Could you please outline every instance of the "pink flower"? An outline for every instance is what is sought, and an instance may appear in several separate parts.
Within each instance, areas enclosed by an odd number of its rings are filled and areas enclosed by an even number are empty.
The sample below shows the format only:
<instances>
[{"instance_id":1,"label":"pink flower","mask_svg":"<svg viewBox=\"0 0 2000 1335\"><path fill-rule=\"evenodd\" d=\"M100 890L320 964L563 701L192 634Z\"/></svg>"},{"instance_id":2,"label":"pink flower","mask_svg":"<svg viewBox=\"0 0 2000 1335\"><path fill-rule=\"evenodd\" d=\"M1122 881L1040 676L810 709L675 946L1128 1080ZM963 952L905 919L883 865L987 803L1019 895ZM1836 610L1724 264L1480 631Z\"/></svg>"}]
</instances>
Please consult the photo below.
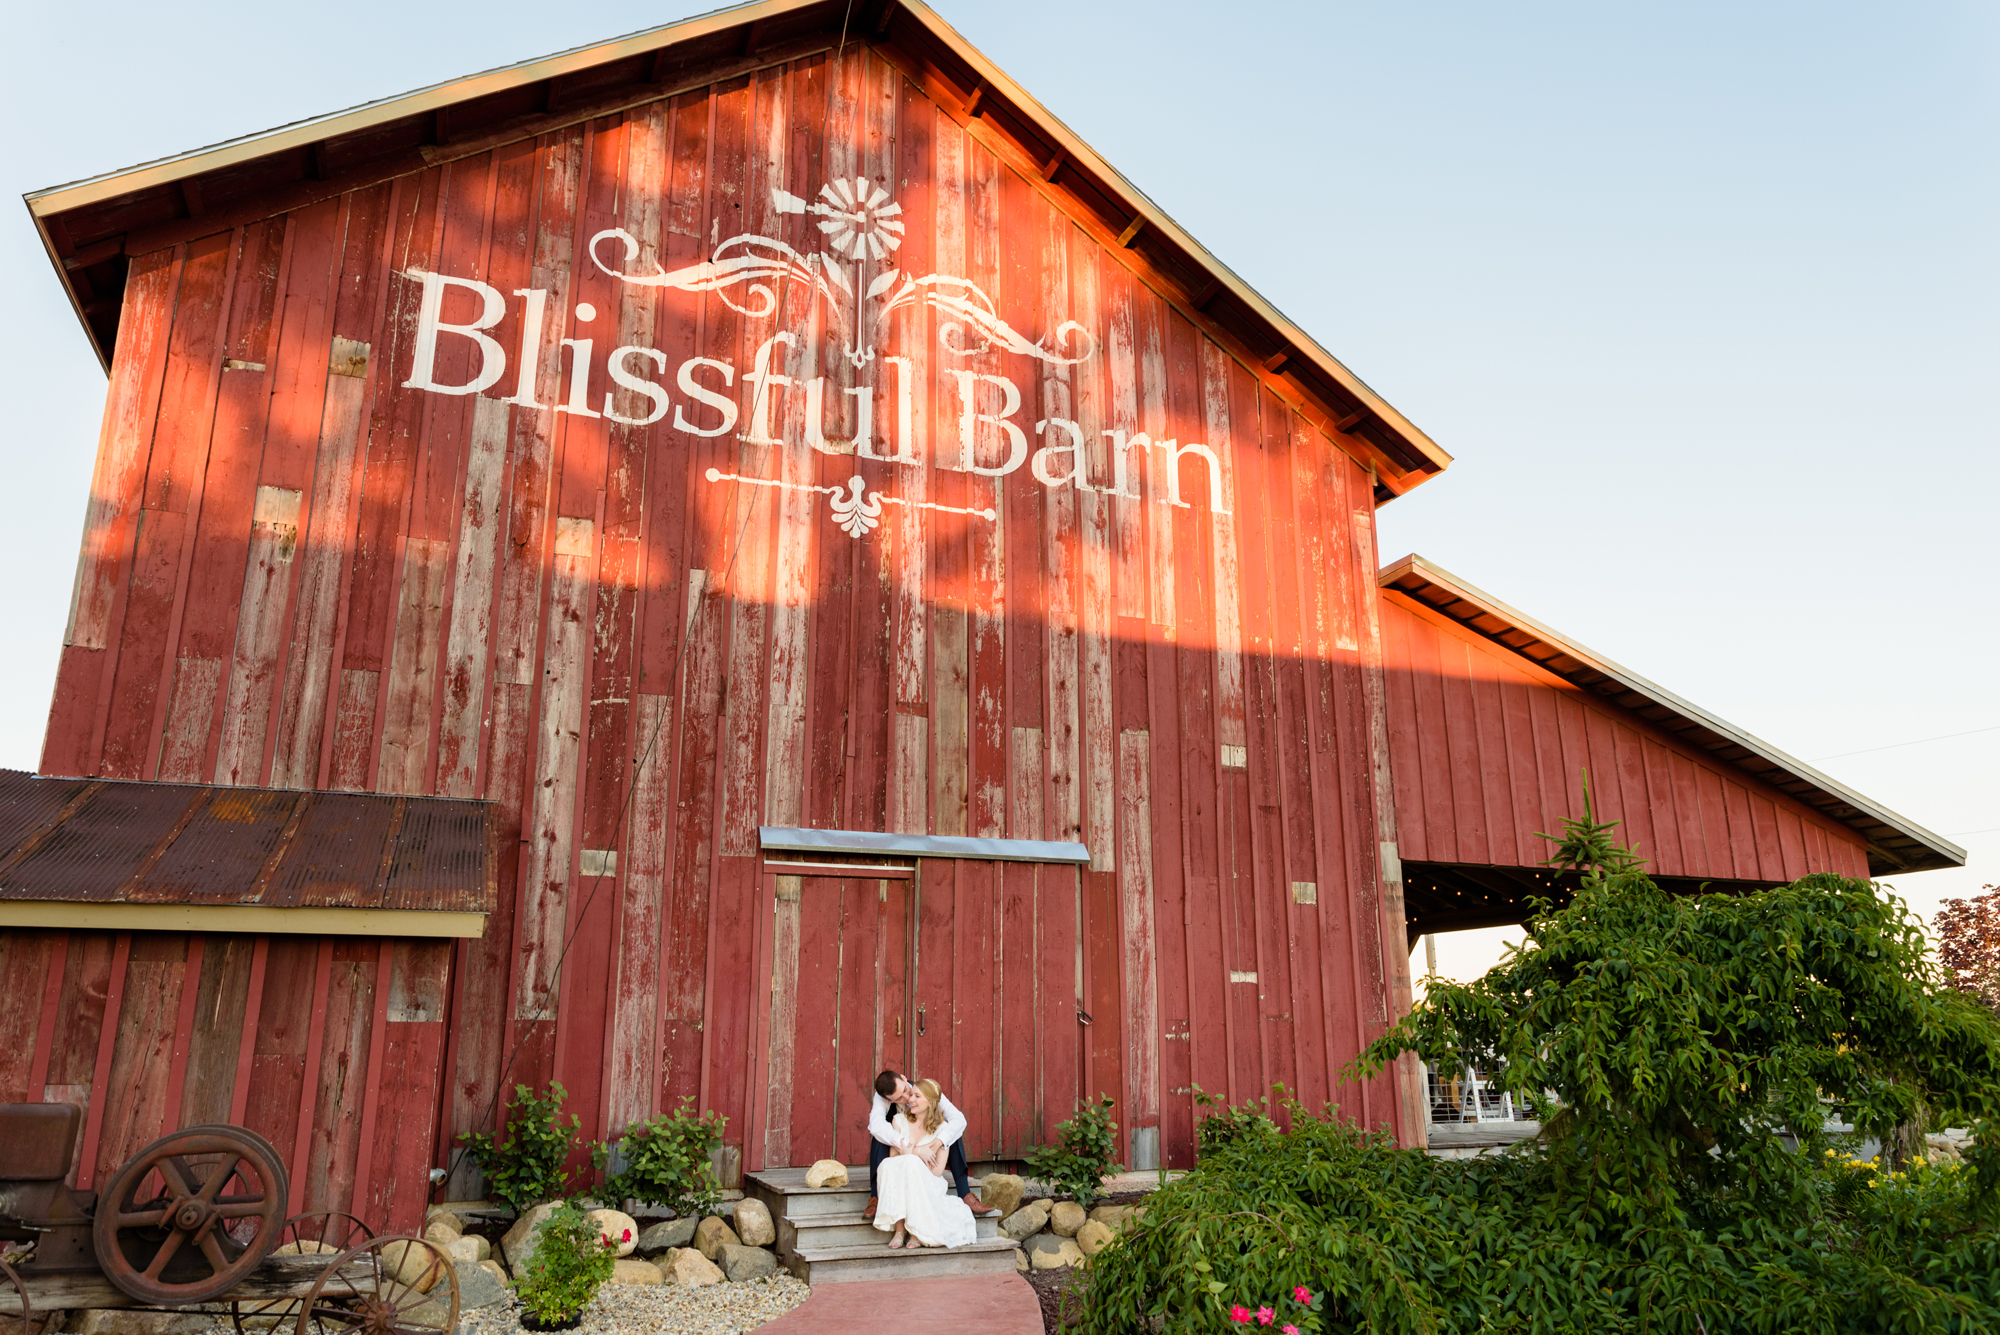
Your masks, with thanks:
<instances>
[{"instance_id":1,"label":"pink flower","mask_svg":"<svg viewBox=\"0 0 2000 1335\"><path fill-rule=\"evenodd\" d=\"M1303 1286L1296 1286L1292 1294L1296 1301L1302 1304L1309 1304L1313 1301L1313 1297L1309 1290Z\"/></svg>"},{"instance_id":2,"label":"pink flower","mask_svg":"<svg viewBox=\"0 0 2000 1335\"><path fill-rule=\"evenodd\" d=\"M1239 1304L1232 1307L1230 1314L1230 1321L1237 1323L1248 1323L1251 1318L1251 1312L1245 1307Z\"/></svg>"},{"instance_id":3,"label":"pink flower","mask_svg":"<svg viewBox=\"0 0 2000 1335\"><path fill-rule=\"evenodd\" d=\"M1282 1335L1300 1335L1298 1328L1294 1325L1288 1325L1281 1327Z\"/></svg>"},{"instance_id":4,"label":"pink flower","mask_svg":"<svg viewBox=\"0 0 2000 1335\"><path fill-rule=\"evenodd\" d=\"M627 1228L622 1231L621 1238L621 1242L630 1241L632 1237L631 1229Z\"/></svg>"},{"instance_id":5,"label":"pink flower","mask_svg":"<svg viewBox=\"0 0 2000 1335\"><path fill-rule=\"evenodd\" d=\"M1256 1315L1259 1323L1265 1326L1271 1325L1275 1316L1274 1310L1268 1306L1258 1308Z\"/></svg>"}]
</instances>

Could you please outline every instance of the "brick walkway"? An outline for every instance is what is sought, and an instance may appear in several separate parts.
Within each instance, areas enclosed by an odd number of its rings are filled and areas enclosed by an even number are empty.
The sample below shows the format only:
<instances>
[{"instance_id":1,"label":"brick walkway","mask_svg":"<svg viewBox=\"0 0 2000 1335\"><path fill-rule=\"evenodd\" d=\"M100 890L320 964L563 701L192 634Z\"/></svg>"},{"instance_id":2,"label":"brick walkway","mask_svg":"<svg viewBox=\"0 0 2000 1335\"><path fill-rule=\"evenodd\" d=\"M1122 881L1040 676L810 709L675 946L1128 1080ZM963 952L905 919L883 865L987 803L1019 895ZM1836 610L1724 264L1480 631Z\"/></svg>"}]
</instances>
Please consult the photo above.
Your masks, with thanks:
<instances>
[{"instance_id":1,"label":"brick walkway","mask_svg":"<svg viewBox=\"0 0 2000 1335\"><path fill-rule=\"evenodd\" d=\"M1036 1293L1018 1273L823 1284L814 1287L808 1300L789 1313L759 1328L758 1335L876 1335L918 1318L924 1330L949 1330L955 1335L1042 1335L1043 1325Z\"/></svg>"}]
</instances>

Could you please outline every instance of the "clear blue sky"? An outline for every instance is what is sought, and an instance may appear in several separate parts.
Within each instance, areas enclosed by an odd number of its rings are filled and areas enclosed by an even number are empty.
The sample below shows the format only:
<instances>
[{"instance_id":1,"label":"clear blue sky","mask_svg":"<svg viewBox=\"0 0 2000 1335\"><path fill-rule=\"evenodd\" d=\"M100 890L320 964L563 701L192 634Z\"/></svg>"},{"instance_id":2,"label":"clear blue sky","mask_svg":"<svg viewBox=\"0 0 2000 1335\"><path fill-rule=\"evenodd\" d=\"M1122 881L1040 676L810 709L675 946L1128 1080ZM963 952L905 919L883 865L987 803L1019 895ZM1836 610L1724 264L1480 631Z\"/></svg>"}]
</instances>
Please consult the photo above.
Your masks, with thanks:
<instances>
[{"instance_id":1,"label":"clear blue sky","mask_svg":"<svg viewBox=\"0 0 2000 1335\"><path fill-rule=\"evenodd\" d=\"M1567 634L1806 759L2000 724L2000 633L1995 629L2000 439L2000 8L1970 4L1197 4L944 1L942 13L1258 288L1458 458L1448 473L1383 512L1384 559L1416 550ZM218 3L191 12L151 5L25 8L9 20L0 103L12 132L0 168L13 195L683 16L682 7L349 2L337 12ZM15 402L0 442L0 598L13 649L0 664L0 765L35 766L69 594L105 385L20 208L0 224L0 349ZM1824 761L1827 772L1971 849L1969 869L1908 877L1897 887L1921 909L2000 879L2000 731ZM1491 951L1483 940L1446 948L1460 972Z\"/></svg>"}]
</instances>

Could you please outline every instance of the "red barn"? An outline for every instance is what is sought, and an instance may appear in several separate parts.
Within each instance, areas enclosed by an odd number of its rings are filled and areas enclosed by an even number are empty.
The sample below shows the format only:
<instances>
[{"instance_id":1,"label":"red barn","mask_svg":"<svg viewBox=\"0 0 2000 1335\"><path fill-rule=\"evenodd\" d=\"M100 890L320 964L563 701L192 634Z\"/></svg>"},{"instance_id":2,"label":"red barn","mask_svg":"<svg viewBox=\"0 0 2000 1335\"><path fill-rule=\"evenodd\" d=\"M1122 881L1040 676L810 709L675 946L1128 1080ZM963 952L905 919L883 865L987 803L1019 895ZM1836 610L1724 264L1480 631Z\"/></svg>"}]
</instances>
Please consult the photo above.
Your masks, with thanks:
<instances>
[{"instance_id":1,"label":"red barn","mask_svg":"<svg viewBox=\"0 0 2000 1335\"><path fill-rule=\"evenodd\" d=\"M1241 1100L1274 1083L1420 1142L1424 1117L1414 1072L1343 1085L1338 1070L1410 1000L1400 827L1421 812L1424 867L1532 866L1538 847L1450 838L1463 813L1411 795L1454 784L1392 753L1413 737L1425 764L1477 765L1457 731L1425 734L1410 690L1416 633L1465 636L1378 582L1373 509L1445 468L1449 456L1241 281L928 9L909 0L768 0L34 195L29 206L111 376L96 475L41 771L112 782L55 799L34 779L15 800L16 862L118 829L124 851L80 893L52 873L0 890L0 1097L89 1101L85 1180L158 1130L225 1106L312 1165L292 1168L311 1204L411 1222L456 1131L487 1125L504 1088L559 1079L593 1137L689 1098L723 1113L739 1169L861 1156L868 1079L885 1064L936 1075L969 1115L972 1158L1013 1158L1099 1091L1116 1096L1126 1163L1190 1163L1197 1089ZM235 788L260 814L216 845L257 874L213 883L152 871ZM367 830L288 880L274 871L310 811L340 799ZM173 784L145 823L89 815L113 796ZM493 848L414 811L482 802ZM1547 827L1573 806L1558 776L1515 819ZM106 1098L112 1071L130 1071L136 1094Z\"/></svg>"}]
</instances>

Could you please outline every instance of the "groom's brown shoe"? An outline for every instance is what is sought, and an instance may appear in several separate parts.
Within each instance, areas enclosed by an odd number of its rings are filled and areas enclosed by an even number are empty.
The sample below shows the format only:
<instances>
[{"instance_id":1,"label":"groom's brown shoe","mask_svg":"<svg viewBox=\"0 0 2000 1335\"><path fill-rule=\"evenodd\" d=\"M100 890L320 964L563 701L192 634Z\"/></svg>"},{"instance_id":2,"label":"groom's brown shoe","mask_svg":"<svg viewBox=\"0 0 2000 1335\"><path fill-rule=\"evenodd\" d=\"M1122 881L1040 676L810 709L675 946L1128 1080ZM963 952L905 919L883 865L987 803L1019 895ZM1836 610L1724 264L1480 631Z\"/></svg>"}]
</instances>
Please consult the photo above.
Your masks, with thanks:
<instances>
[{"instance_id":1,"label":"groom's brown shoe","mask_svg":"<svg viewBox=\"0 0 2000 1335\"><path fill-rule=\"evenodd\" d=\"M999 1208L986 1205L982 1202L976 1192L966 1194L963 1200L973 1215L978 1216L994 1215L1000 1213Z\"/></svg>"},{"instance_id":2,"label":"groom's brown shoe","mask_svg":"<svg viewBox=\"0 0 2000 1335\"><path fill-rule=\"evenodd\" d=\"M863 1219L871 1219L875 1216L877 1208L877 1198L871 1196L868 1200L862 1212Z\"/></svg>"}]
</instances>

